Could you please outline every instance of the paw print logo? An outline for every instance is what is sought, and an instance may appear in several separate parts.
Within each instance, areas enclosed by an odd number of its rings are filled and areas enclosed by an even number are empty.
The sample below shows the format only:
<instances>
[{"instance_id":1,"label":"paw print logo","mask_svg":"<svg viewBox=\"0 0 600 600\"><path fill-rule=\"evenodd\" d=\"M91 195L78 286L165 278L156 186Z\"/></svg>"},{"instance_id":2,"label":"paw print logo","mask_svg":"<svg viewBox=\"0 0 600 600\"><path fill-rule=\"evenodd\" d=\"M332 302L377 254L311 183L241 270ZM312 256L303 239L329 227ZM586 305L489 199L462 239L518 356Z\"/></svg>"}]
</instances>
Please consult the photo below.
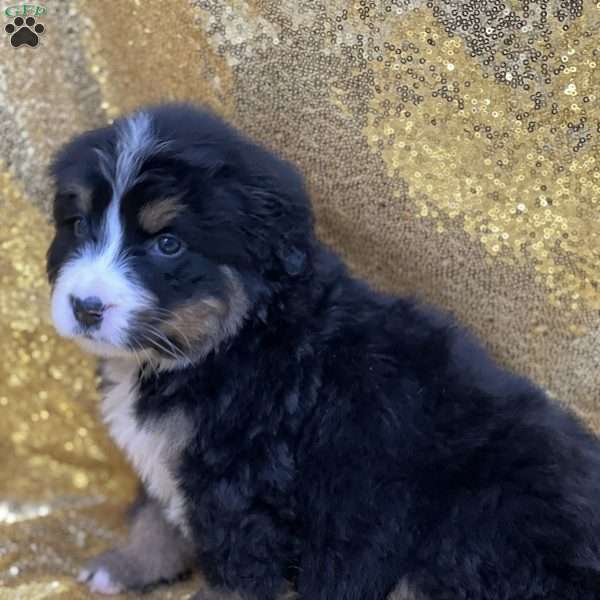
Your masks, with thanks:
<instances>
[{"instance_id":1,"label":"paw print logo","mask_svg":"<svg viewBox=\"0 0 600 600\"><path fill-rule=\"evenodd\" d=\"M10 42L12 46L16 48L23 45L29 46L33 48L37 46L39 42L39 35L44 34L45 28L41 23L36 23L35 18L31 16L24 19L18 15L13 21L5 26L5 32L10 35Z\"/></svg>"}]
</instances>

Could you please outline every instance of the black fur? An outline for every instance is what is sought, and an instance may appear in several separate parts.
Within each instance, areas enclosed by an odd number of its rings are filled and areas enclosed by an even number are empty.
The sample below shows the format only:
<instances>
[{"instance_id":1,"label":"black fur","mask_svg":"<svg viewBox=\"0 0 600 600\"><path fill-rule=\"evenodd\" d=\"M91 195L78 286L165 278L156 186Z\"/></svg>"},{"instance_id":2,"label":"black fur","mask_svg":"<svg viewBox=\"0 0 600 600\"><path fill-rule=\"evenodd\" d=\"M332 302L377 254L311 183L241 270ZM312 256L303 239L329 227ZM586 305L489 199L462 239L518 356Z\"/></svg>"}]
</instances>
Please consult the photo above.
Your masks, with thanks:
<instances>
[{"instance_id":1,"label":"black fur","mask_svg":"<svg viewBox=\"0 0 600 600\"><path fill-rule=\"evenodd\" d=\"M241 329L196 366L143 379L136 416L142 421L158 419L175 408L183 409L195 430L177 472L187 500L189 526L198 545L199 562L211 582L258 600L273 600L287 578L294 582L302 600L383 600L402 579L430 600L592 600L600 597L600 446L586 428L533 384L496 366L479 344L447 317L408 299L383 295L349 275L341 261L314 238L308 199L294 168L252 144L205 112L178 105L151 109L161 139L174 141L172 156L155 158L154 166L184 195L189 206L180 233L209 264L232 266L240 276L252 305ZM182 276L179 293L192 296L201 283ZM55 172L71 164L65 155Z\"/></svg>"}]
</instances>

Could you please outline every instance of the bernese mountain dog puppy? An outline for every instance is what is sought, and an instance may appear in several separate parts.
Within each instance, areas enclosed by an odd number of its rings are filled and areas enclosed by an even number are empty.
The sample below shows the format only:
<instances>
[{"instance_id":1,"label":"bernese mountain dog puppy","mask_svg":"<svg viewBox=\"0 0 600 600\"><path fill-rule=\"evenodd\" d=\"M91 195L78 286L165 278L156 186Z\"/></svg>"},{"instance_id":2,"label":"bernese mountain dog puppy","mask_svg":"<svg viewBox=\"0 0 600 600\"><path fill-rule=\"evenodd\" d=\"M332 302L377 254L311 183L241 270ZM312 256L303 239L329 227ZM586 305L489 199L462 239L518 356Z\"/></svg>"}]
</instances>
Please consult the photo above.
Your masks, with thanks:
<instances>
[{"instance_id":1,"label":"bernese mountain dog puppy","mask_svg":"<svg viewBox=\"0 0 600 600\"><path fill-rule=\"evenodd\" d=\"M413 300L380 293L349 274L341 260L316 239L307 192L298 171L205 110L186 105L168 104L140 110L108 126L79 136L60 151L52 167L57 189L54 203L55 237L47 254L52 312L57 331L103 359L103 420L143 481L146 498L137 505L127 541L90 562L79 577L95 592L116 593L174 579L197 565L208 582L196 599L272 600L290 595L305 600L596 600L600 598L600 443L585 427L532 383L497 366L475 340L448 317Z\"/></svg>"}]
</instances>

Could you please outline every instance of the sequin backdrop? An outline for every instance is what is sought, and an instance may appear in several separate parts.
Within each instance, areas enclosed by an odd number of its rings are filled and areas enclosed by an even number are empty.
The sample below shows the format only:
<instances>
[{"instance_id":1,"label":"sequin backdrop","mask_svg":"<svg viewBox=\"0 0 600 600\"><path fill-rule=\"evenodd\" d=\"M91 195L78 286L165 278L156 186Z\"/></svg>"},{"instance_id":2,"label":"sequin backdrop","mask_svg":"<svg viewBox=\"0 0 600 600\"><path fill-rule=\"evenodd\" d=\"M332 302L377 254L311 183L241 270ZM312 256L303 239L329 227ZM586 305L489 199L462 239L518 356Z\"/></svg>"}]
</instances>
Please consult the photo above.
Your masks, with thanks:
<instances>
[{"instance_id":1,"label":"sequin backdrop","mask_svg":"<svg viewBox=\"0 0 600 600\"><path fill-rule=\"evenodd\" d=\"M55 337L48 316L48 291L42 266L49 237L48 209L52 191L44 171L52 154L73 133L102 124L144 102L182 98L207 103L249 134L299 164L306 174L316 210L320 235L343 253L354 270L383 288L416 295L447 308L480 335L499 361L531 377L600 430L600 2L589 0L404 0L372 2L286 0L46 1L47 14L37 19L47 27L38 48L12 48L4 31L0 52L0 593L0 599L85 598L87 594L70 577L82 560L115 541L122 532L122 513L136 483L97 421L94 364L72 345ZM147 596L182 598L194 587L186 583Z\"/></svg>"}]
</instances>

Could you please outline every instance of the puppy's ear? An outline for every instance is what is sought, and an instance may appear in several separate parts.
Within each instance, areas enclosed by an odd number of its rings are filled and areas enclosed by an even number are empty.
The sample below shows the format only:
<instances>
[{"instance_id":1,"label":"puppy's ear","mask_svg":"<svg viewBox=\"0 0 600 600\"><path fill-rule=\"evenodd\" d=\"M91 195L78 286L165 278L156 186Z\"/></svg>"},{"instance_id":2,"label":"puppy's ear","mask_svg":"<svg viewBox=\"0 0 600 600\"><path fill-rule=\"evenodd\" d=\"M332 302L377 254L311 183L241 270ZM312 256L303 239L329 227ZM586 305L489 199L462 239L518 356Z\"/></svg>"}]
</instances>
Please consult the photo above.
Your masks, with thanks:
<instances>
[{"instance_id":1,"label":"puppy's ear","mask_svg":"<svg viewBox=\"0 0 600 600\"><path fill-rule=\"evenodd\" d=\"M98 165L98 151L109 153L115 142L115 134L114 127L106 127L87 131L75 137L60 148L52 158L47 170L50 177L56 182L75 180L80 180L87 176L93 175Z\"/></svg>"},{"instance_id":2,"label":"puppy's ear","mask_svg":"<svg viewBox=\"0 0 600 600\"><path fill-rule=\"evenodd\" d=\"M252 238L252 252L263 270L272 274L284 274L290 277L296 277L303 273L308 263L307 251L311 234L311 218L307 199L295 197L294 192L303 193L303 189L282 188L280 180L269 177L262 177L242 186L240 191L247 201L247 213L251 218L250 224L245 228Z\"/></svg>"},{"instance_id":3,"label":"puppy's ear","mask_svg":"<svg viewBox=\"0 0 600 600\"><path fill-rule=\"evenodd\" d=\"M282 242L276 250L276 254L280 261L284 269L289 276L294 277L300 275L304 270L307 258L306 252L297 247L290 246Z\"/></svg>"}]
</instances>

